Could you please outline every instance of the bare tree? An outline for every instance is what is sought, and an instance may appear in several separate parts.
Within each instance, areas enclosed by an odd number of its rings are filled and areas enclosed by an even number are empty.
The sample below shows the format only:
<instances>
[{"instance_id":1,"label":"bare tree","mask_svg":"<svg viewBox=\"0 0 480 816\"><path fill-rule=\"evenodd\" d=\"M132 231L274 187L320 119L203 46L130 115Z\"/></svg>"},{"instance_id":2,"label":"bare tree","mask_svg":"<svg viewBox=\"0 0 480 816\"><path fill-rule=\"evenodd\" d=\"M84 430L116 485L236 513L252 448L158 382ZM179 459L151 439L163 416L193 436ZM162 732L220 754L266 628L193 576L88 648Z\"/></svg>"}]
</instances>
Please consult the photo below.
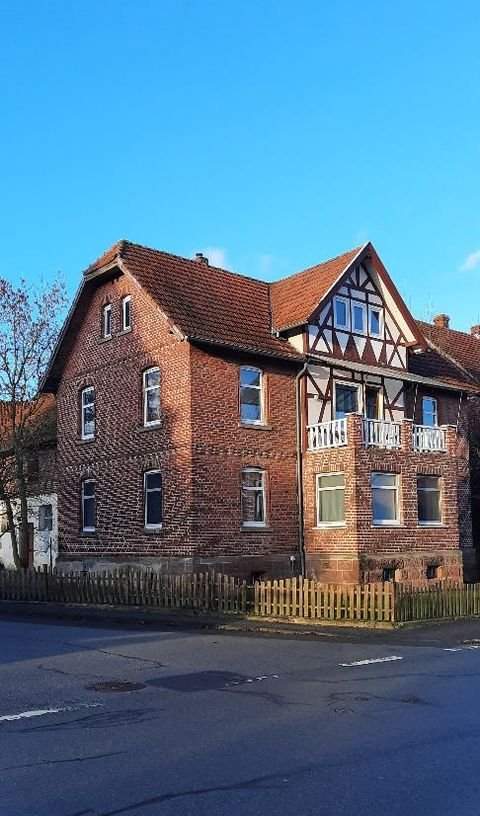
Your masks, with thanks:
<instances>
[{"instance_id":1,"label":"bare tree","mask_svg":"<svg viewBox=\"0 0 480 816\"><path fill-rule=\"evenodd\" d=\"M22 280L16 286L0 277L0 502L4 503L12 544L14 561L17 569L26 567L28 562L28 508L29 482L32 478L32 464L46 445L51 444L54 434L53 399L39 393L40 382L56 343L67 299L64 283L58 277L53 283L36 287Z\"/></svg>"}]
</instances>

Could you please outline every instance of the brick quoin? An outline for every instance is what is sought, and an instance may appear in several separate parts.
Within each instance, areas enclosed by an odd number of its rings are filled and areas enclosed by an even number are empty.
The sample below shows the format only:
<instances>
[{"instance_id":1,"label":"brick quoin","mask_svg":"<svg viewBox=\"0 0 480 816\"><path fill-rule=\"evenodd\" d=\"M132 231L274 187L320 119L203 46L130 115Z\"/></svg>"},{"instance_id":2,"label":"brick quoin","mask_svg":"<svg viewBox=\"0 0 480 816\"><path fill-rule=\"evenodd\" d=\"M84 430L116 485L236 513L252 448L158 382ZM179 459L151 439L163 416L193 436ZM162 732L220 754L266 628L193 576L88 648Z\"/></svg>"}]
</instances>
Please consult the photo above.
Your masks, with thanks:
<instances>
[{"instance_id":1,"label":"brick quoin","mask_svg":"<svg viewBox=\"0 0 480 816\"><path fill-rule=\"evenodd\" d=\"M275 349L261 350L275 341L257 339L258 350L236 348L183 335L169 316L175 306L174 298L161 309L146 287L118 263L85 287L62 342L56 383L58 426L58 496L60 565L98 569L129 564L150 566L172 572L214 569L241 576L285 577L300 570L297 487L297 432L295 378L306 359L284 340L276 357ZM412 420L402 421L402 447L394 451L364 446L361 417L353 413L347 417L348 446L309 452L306 445L305 383L303 379L301 405L304 535L307 574L325 582L381 581L384 568L395 569L396 579L416 583L425 580L427 566L437 566L439 577L459 579L473 566L472 528L467 404L459 404L459 392L408 385L404 414L420 425L422 395L437 397L440 425L446 426L447 450L443 453L418 453L412 450ZM331 472L345 473L345 525L340 528L316 528L316 475ZM375 471L399 473L401 522L398 527L375 527L372 523L371 473ZM261 467L266 473L267 527L242 528L241 507L241 474L244 467ZM240 423L239 372L243 364L263 369L266 424L254 427ZM442 483L442 526L419 527L417 515L417 475L439 475ZM144 529L143 474L148 469L161 470L163 490L163 529ZM161 368L161 425L151 428L142 427L142 372L153 365ZM95 533L81 531L81 485L84 478L96 479L97 513ZM81 390L94 385L96 396L96 435L90 442L80 439ZM121 301L127 295L132 297L133 323L130 331L121 331ZM112 306L112 338L101 339L101 313L106 303Z\"/></svg>"}]
</instances>

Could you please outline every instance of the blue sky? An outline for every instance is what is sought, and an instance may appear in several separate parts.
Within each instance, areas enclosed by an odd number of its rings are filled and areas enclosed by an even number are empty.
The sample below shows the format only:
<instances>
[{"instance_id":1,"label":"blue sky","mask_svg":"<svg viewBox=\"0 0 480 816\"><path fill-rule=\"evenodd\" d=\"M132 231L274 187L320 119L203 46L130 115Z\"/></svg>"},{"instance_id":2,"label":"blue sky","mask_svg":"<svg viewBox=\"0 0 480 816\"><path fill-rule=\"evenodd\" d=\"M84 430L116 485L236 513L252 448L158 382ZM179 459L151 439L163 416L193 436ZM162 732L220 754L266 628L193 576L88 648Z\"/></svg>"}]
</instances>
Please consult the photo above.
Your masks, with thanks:
<instances>
[{"instance_id":1,"label":"blue sky","mask_svg":"<svg viewBox=\"0 0 480 816\"><path fill-rule=\"evenodd\" d=\"M0 0L0 208L1 257L0 275L14 279L23 273L31 278L63 272L73 293L83 268L120 237L190 257L200 249L235 271L272 280L318 262L371 239L410 307L421 318L446 310L456 328L467 329L480 318L480 3L476 0L417 2L293 0L29 0Z\"/></svg>"}]
</instances>

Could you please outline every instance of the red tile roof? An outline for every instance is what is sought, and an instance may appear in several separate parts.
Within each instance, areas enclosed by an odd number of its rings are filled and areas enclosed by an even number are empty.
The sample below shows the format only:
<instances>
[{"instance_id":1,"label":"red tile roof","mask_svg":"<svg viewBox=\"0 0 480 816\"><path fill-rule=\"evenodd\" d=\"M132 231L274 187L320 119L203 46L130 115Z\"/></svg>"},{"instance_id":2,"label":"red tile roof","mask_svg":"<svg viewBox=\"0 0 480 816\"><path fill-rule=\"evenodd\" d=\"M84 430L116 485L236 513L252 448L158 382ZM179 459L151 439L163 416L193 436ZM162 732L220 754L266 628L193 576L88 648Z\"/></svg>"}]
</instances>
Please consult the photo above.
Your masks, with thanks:
<instances>
[{"instance_id":1,"label":"red tile roof","mask_svg":"<svg viewBox=\"0 0 480 816\"><path fill-rule=\"evenodd\" d=\"M201 260L189 259L145 247L122 240L87 269L85 273L86 278L118 257L125 269L130 272L183 334L192 339L202 340L248 350L298 359L299 354L288 341L275 337L271 331L269 284L212 266Z\"/></svg>"},{"instance_id":2,"label":"red tile roof","mask_svg":"<svg viewBox=\"0 0 480 816\"><path fill-rule=\"evenodd\" d=\"M480 383L480 340L473 335L455 330L441 327L419 321L418 324L422 332L429 342L444 355L462 368L471 377L475 380Z\"/></svg>"},{"instance_id":3,"label":"red tile roof","mask_svg":"<svg viewBox=\"0 0 480 816\"><path fill-rule=\"evenodd\" d=\"M323 298L341 275L363 248L359 246L344 253L332 259L270 284L273 327L279 330L305 323L315 310Z\"/></svg>"}]
</instances>

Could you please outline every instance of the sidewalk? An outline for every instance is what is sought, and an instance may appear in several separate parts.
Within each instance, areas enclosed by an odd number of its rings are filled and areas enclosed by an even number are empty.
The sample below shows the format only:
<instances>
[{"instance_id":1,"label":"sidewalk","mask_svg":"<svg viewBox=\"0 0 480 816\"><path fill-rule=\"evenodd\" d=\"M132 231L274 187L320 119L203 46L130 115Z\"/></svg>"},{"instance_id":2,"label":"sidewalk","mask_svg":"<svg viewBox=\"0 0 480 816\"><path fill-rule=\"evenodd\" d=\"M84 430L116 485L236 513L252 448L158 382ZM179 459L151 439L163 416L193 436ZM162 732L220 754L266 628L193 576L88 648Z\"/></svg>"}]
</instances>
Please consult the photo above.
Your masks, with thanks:
<instances>
[{"instance_id":1,"label":"sidewalk","mask_svg":"<svg viewBox=\"0 0 480 816\"><path fill-rule=\"evenodd\" d=\"M357 641L398 645L443 646L478 640L480 643L480 619L464 619L404 625L400 628L394 628L385 623L374 626L361 625L355 626L339 623L280 621L271 619L200 613L190 610L178 610L100 605L66 604L50 602L24 602L0 601L0 618L11 620L42 620L64 624L130 628L147 627L157 630L181 629L187 631L245 634L263 636L300 637L313 640Z\"/></svg>"}]
</instances>

